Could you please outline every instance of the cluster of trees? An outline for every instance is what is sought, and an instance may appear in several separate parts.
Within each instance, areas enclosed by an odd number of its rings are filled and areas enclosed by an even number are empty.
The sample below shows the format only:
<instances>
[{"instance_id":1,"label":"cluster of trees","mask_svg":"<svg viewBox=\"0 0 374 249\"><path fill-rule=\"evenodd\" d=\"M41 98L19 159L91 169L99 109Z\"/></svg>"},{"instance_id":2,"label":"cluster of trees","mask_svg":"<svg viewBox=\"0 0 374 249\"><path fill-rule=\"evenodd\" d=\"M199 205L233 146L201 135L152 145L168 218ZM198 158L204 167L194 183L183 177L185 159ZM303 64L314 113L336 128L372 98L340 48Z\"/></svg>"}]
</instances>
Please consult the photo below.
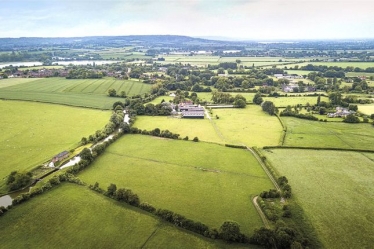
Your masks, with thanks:
<instances>
[{"instance_id":1,"label":"cluster of trees","mask_svg":"<svg viewBox=\"0 0 374 249\"><path fill-rule=\"evenodd\" d=\"M155 129L150 131L144 130L139 129L135 127L131 127L130 129L130 133L135 134L151 135L152 136L162 137L172 139L179 139L180 134L173 133L168 130L160 130L159 128L155 128Z\"/></svg>"},{"instance_id":2,"label":"cluster of trees","mask_svg":"<svg viewBox=\"0 0 374 249\"><path fill-rule=\"evenodd\" d=\"M58 185L62 182L68 182L75 183L80 185L84 185L84 183L78 178L77 178L73 175L67 172L65 172L65 173L57 175L54 176L47 181L43 186L39 187L35 187L31 189L29 193L24 193L16 197L12 202L12 206L14 206L22 203L30 199L47 191Z\"/></svg>"},{"instance_id":3,"label":"cluster of trees","mask_svg":"<svg viewBox=\"0 0 374 249\"><path fill-rule=\"evenodd\" d=\"M295 109L293 111L292 108L289 104L284 110L280 112L280 116L289 116L298 118L303 119L311 120L314 121L318 121L318 118L310 114L303 114L298 112L297 108L293 108ZM322 110L326 111L326 108L322 109Z\"/></svg>"},{"instance_id":4,"label":"cluster of trees","mask_svg":"<svg viewBox=\"0 0 374 249\"><path fill-rule=\"evenodd\" d=\"M7 178L6 180L6 184L8 187L10 191L12 191L20 189L29 185L32 183L32 174L31 172L23 173L17 171L13 171Z\"/></svg>"},{"instance_id":5,"label":"cluster of trees","mask_svg":"<svg viewBox=\"0 0 374 249\"><path fill-rule=\"evenodd\" d=\"M111 116L109 121L102 130L97 130L94 134L90 134L88 138L84 137L81 140L81 144L84 145L90 142L96 143L111 134L117 129L125 130L128 131L129 129L129 125L125 123L124 122L124 114L121 109L117 109Z\"/></svg>"},{"instance_id":6,"label":"cluster of trees","mask_svg":"<svg viewBox=\"0 0 374 249\"><path fill-rule=\"evenodd\" d=\"M66 79L99 79L104 77L105 75L106 77L106 73L107 72L103 71L92 70L80 67L81 68L75 69L73 69L69 70L68 74L66 77Z\"/></svg>"},{"instance_id":7,"label":"cluster of trees","mask_svg":"<svg viewBox=\"0 0 374 249\"><path fill-rule=\"evenodd\" d=\"M283 221L278 221L274 230L263 227L259 229L256 229L253 235L250 239L250 243L260 245L266 248L270 248L289 249L289 248L296 249L308 248L310 244L307 238L306 238L299 232L295 229L286 225Z\"/></svg>"},{"instance_id":8,"label":"cluster of trees","mask_svg":"<svg viewBox=\"0 0 374 249\"><path fill-rule=\"evenodd\" d=\"M108 90L108 96L111 97L117 97L126 98L127 96L125 91L121 91L118 95L117 92L115 89L112 88Z\"/></svg>"},{"instance_id":9,"label":"cluster of trees","mask_svg":"<svg viewBox=\"0 0 374 249\"><path fill-rule=\"evenodd\" d=\"M213 103L218 104L232 104L237 108L245 108L246 106L246 98L238 93L235 97L233 96L229 93L221 92L217 91L213 91L212 94L212 99Z\"/></svg>"},{"instance_id":10,"label":"cluster of trees","mask_svg":"<svg viewBox=\"0 0 374 249\"><path fill-rule=\"evenodd\" d=\"M282 196L286 198L290 198L291 196L291 187L288 183L288 179L284 176L282 176L277 179L278 184L280 187L282 191Z\"/></svg>"}]
</instances>

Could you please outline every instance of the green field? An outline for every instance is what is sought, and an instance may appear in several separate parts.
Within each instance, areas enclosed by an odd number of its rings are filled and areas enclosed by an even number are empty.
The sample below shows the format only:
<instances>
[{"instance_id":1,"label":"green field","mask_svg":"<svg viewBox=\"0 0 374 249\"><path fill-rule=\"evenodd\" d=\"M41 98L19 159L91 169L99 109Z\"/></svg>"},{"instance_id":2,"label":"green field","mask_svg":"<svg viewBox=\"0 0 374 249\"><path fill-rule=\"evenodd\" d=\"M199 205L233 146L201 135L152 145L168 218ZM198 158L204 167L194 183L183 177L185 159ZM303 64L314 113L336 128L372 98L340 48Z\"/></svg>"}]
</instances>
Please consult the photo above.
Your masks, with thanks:
<instances>
[{"instance_id":1,"label":"green field","mask_svg":"<svg viewBox=\"0 0 374 249\"><path fill-rule=\"evenodd\" d=\"M358 105L358 109L360 112L370 116L372 114L374 114L374 104L367 104L363 105Z\"/></svg>"},{"instance_id":2,"label":"green field","mask_svg":"<svg viewBox=\"0 0 374 249\"><path fill-rule=\"evenodd\" d=\"M282 129L282 127L279 121L275 116L271 116L264 112L262 110L259 106L253 105L247 105L246 109L240 109L236 108L230 109L214 109L213 111L212 120L216 127L219 133L226 143L237 144L243 144L247 146L256 146L261 147L267 145L277 145L279 141ZM218 115L220 119L215 119L216 115Z\"/></svg>"},{"instance_id":3,"label":"green field","mask_svg":"<svg viewBox=\"0 0 374 249\"><path fill-rule=\"evenodd\" d=\"M300 104L304 106L308 103L311 105L316 105L318 96L302 96L305 94L300 92L299 97L288 96L290 97L276 97L278 98L272 97L263 97L264 102L265 101L269 101L273 102L276 107L287 107L288 105L293 106ZM328 97L321 96L321 101L324 101L329 102Z\"/></svg>"},{"instance_id":4,"label":"green field","mask_svg":"<svg viewBox=\"0 0 374 249\"><path fill-rule=\"evenodd\" d=\"M198 137L202 141L218 143L224 143L224 140L218 135L208 118L202 119L189 119L173 118L162 116L137 116L134 126L142 130L152 130L156 128L163 130L168 130L174 133L180 134L181 138L188 136L191 141L194 137ZM194 127L193 129L190 127Z\"/></svg>"},{"instance_id":5,"label":"green field","mask_svg":"<svg viewBox=\"0 0 374 249\"><path fill-rule=\"evenodd\" d=\"M87 136L102 128L108 121L110 116L110 112L63 106L30 102L10 101L0 100L0 112L1 116L0 129L0 156L1 160L0 175L0 187L4 185L3 178L15 170L29 170L37 165L46 161L64 150L68 150L77 146L83 136Z\"/></svg>"},{"instance_id":6,"label":"green field","mask_svg":"<svg viewBox=\"0 0 374 249\"><path fill-rule=\"evenodd\" d=\"M282 119L285 123L287 127L287 133L284 145L289 146L314 147L319 147L326 148L331 147L336 148L359 149L373 149L374 139L374 130L372 125L360 123L361 124L352 124L332 122L324 122L312 121L288 117L282 117Z\"/></svg>"},{"instance_id":7,"label":"green field","mask_svg":"<svg viewBox=\"0 0 374 249\"><path fill-rule=\"evenodd\" d=\"M263 191L272 187L271 182L254 157L246 150L229 148L209 143L163 139L162 138L140 135L126 135L110 146L103 155L98 158L92 166L78 175L81 179L90 184L97 182L105 188L111 183L115 183L119 187L129 188L139 195L141 201L150 203L156 207L172 210L194 220L204 223L213 228L219 228L224 221L229 220L237 221L241 226L242 231L246 234L251 234L254 228L258 228L263 225L251 201L251 197Z\"/></svg>"},{"instance_id":8,"label":"green field","mask_svg":"<svg viewBox=\"0 0 374 249\"><path fill-rule=\"evenodd\" d=\"M84 106L102 109L110 109L115 101L123 100L120 98L111 98L107 96L108 90L112 88L116 90L118 94L122 91L126 92L128 96L147 93L151 90L151 85L142 83L137 80L117 80L113 78L95 79L82 79L70 80L63 78L44 78L36 80L22 79L9 79L0 82L0 85L4 83L9 85L0 91L0 98L8 99L27 100L33 100L37 101L70 105L77 106Z\"/></svg>"},{"instance_id":9,"label":"green field","mask_svg":"<svg viewBox=\"0 0 374 249\"><path fill-rule=\"evenodd\" d=\"M174 227L144 212L125 204L114 201L90 190L85 187L66 183L13 209L1 218L0 237L2 248L228 248L245 248L240 245L229 245L225 243L208 239Z\"/></svg>"},{"instance_id":10,"label":"green field","mask_svg":"<svg viewBox=\"0 0 374 249\"><path fill-rule=\"evenodd\" d=\"M210 120L206 117L203 119L186 119L163 117L156 117L138 116L134 126L142 130L152 130L156 128L163 130L168 130L174 133L180 134L183 139L187 135L190 140L196 137L203 141L218 143L223 143L252 146L278 145L282 129L281 124L275 116L270 116L262 111L259 106L249 105L244 109L231 108L229 109L213 109L213 114L210 115L212 119ZM216 116L220 117L217 120Z\"/></svg>"},{"instance_id":11,"label":"green field","mask_svg":"<svg viewBox=\"0 0 374 249\"><path fill-rule=\"evenodd\" d=\"M292 187L294 195L315 228L318 235L325 248L372 248L374 241L373 226L374 228L374 167L373 154L365 154L349 152L303 150L276 149L268 151L264 151L265 155L272 164L282 175L286 175Z\"/></svg>"}]
</instances>

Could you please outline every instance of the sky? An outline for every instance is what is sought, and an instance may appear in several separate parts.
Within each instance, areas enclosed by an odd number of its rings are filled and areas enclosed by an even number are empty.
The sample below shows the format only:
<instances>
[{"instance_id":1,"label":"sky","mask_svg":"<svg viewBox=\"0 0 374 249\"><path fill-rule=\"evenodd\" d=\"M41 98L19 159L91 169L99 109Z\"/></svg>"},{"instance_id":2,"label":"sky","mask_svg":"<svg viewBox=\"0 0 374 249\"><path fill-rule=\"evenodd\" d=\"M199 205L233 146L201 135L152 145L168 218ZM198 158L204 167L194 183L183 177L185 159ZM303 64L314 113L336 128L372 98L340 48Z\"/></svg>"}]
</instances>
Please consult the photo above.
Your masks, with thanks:
<instances>
[{"instance_id":1,"label":"sky","mask_svg":"<svg viewBox=\"0 0 374 249\"><path fill-rule=\"evenodd\" d=\"M0 0L1 11L0 20L0 37L70 37L95 36L148 35L183 35L195 37L204 37L227 38L235 40L255 40L259 41L276 40L325 39L355 39L374 38L374 0L152 0L8 0Z\"/></svg>"}]
</instances>

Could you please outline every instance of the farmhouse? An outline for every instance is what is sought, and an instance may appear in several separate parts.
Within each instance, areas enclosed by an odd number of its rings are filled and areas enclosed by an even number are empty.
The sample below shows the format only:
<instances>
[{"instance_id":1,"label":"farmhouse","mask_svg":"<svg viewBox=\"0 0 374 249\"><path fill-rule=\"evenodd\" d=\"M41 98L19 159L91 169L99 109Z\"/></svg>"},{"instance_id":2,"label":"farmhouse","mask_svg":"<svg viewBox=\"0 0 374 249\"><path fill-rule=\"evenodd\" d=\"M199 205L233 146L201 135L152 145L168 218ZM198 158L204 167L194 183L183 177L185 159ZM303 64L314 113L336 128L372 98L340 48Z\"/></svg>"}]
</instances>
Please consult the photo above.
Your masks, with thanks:
<instances>
[{"instance_id":1,"label":"farmhouse","mask_svg":"<svg viewBox=\"0 0 374 249\"><path fill-rule=\"evenodd\" d=\"M355 112L342 107L336 107L336 112L334 113L329 113L328 112L327 117L332 118L337 117L341 117L345 118L346 116L350 114L354 114Z\"/></svg>"},{"instance_id":2,"label":"farmhouse","mask_svg":"<svg viewBox=\"0 0 374 249\"><path fill-rule=\"evenodd\" d=\"M62 152L53 157L52 160L53 163L60 161L68 157L69 156L69 152L65 151Z\"/></svg>"}]
</instances>

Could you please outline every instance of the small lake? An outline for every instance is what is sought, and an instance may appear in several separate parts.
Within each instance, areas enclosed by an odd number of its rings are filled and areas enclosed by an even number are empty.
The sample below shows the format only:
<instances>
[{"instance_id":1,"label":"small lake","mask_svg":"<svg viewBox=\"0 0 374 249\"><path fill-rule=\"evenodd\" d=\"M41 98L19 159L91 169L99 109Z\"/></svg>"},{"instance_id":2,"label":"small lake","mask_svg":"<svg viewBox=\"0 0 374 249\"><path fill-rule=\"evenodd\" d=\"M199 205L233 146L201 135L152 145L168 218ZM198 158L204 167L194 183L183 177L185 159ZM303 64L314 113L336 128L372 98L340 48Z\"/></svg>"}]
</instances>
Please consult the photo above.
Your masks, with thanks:
<instances>
[{"instance_id":1,"label":"small lake","mask_svg":"<svg viewBox=\"0 0 374 249\"><path fill-rule=\"evenodd\" d=\"M54 65L59 65L66 66L70 64L77 65L92 65L94 62L96 66L97 65L111 64L119 62L120 61L112 61L100 60L96 61L92 60L83 60L81 61L59 61L51 63ZM9 63L0 63L0 68L3 68L11 65L15 67L26 66L24 67L40 66L44 65L40 62L11 62Z\"/></svg>"}]
</instances>

